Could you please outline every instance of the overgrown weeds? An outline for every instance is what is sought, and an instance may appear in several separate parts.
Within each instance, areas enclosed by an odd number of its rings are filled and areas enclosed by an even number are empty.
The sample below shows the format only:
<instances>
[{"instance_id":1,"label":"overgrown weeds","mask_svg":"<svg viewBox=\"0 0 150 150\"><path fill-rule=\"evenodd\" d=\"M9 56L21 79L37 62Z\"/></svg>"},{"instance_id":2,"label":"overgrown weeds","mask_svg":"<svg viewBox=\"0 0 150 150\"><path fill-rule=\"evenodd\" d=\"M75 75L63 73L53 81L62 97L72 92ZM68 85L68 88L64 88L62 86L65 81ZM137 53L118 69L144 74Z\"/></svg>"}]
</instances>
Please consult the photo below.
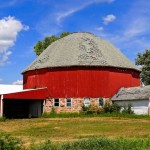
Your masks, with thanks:
<instances>
[{"instance_id":1,"label":"overgrown weeds","mask_svg":"<svg viewBox=\"0 0 150 150\"><path fill-rule=\"evenodd\" d=\"M22 150L23 146L22 148L22 144L21 140L18 139L11 136L7 134L0 134L0 150Z\"/></svg>"},{"instance_id":2,"label":"overgrown weeds","mask_svg":"<svg viewBox=\"0 0 150 150\"><path fill-rule=\"evenodd\" d=\"M32 144L29 149L32 150L109 150L107 149L112 150L149 150L150 144L150 138L142 139L129 139L121 138L112 140L112 139L105 138L99 137L101 138L94 138L86 140L83 140L71 142L67 142L60 144L56 144L49 141L36 145L38 144Z\"/></svg>"},{"instance_id":3,"label":"overgrown weeds","mask_svg":"<svg viewBox=\"0 0 150 150\"><path fill-rule=\"evenodd\" d=\"M0 122L2 122L6 121L6 117L0 117Z\"/></svg>"},{"instance_id":4,"label":"overgrown weeds","mask_svg":"<svg viewBox=\"0 0 150 150\"><path fill-rule=\"evenodd\" d=\"M44 118L66 118L83 117L118 117L135 118L139 118L137 119L144 118L150 118L148 115L138 115L134 114L134 113L131 108L131 104L125 105L123 107L118 105L119 104L114 103L114 104L107 103L102 107L100 107L92 105L88 106L89 107L82 106L82 111L78 112L63 112L57 113L53 107L52 110L50 113L45 113L41 116Z\"/></svg>"},{"instance_id":5,"label":"overgrown weeds","mask_svg":"<svg viewBox=\"0 0 150 150\"><path fill-rule=\"evenodd\" d=\"M4 136L6 137L0 137L0 150L41 150L109 150L149 150L150 144L150 137L142 139L133 138L131 139L124 138L114 139L102 138L104 137L85 139L87 140L82 140L71 142L59 143L53 143L50 141L49 140L42 143L35 144L35 143L30 144L29 146L25 148L22 144L21 140L19 140L13 137L9 136Z\"/></svg>"}]
</instances>

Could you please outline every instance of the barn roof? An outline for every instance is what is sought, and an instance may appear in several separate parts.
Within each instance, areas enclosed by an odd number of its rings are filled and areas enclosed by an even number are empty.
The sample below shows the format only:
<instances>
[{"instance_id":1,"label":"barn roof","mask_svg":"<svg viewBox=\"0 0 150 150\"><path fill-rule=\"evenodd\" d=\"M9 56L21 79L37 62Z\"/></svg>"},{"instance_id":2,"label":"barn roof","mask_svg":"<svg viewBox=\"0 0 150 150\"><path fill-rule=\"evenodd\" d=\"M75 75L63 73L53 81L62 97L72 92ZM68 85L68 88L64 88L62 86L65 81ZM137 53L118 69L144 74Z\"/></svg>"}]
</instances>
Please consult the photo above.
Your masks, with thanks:
<instances>
[{"instance_id":1,"label":"barn roof","mask_svg":"<svg viewBox=\"0 0 150 150\"><path fill-rule=\"evenodd\" d=\"M83 66L98 66L115 67L133 69L139 71L139 69L128 59L115 47L111 44L102 39L101 39L90 33L84 32L79 32L77 33L73 33L65 37L54 42L49 46L46 49L41 55L34 60L32 64L27 67L23 72L23 73L27 71L32 70L44 68L59 67Z\"/></svg>"},{"instance_id":2,"label":"barn roof","mask_svg":"<svg viewBox=\"0 0 150 150\"><path fill-rule=\"evenodd\" d=\"M140 100L144 99L142 100L147 99L147 101L150 97L150 84L149 86L141 87L136 87L126 88L122 88L116 93L118 94L115 94L112 98L113 101L119 100L117 101L124 100Z\"/></svg>"}]
</instances>

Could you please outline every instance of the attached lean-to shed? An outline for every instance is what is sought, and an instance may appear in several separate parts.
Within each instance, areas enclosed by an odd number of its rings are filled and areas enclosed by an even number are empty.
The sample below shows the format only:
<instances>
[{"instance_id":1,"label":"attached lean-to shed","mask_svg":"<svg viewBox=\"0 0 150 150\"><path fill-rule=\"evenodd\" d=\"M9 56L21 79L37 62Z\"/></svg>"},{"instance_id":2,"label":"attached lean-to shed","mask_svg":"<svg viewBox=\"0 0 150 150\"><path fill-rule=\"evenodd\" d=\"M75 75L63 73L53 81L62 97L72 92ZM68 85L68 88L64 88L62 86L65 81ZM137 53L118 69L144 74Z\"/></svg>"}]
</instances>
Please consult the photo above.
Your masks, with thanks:
<instances>
[{"instance_id":1,"label":"attached lean-to shed","mask_svg":"<svg viewBox=\"0 0 150 150\"><path fill-rule=\"evenodd\" d=\"M150 84L149 86L141 87L122 88L117 92L118 93L114 95L111 100L115 103L116 103L122 106L125 105L129 104L130 103L135 114L150 114Z\"/></svg>"}]
</instances>

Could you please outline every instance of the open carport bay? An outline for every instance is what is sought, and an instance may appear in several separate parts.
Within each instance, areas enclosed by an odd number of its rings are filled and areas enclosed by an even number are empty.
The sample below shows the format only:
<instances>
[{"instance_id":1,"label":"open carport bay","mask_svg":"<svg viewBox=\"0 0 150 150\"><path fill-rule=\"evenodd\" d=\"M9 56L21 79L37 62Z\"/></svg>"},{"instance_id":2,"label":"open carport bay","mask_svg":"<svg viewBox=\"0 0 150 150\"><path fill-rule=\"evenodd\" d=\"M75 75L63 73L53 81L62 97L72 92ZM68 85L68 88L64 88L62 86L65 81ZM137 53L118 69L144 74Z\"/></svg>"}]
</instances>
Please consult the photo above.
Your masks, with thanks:
<instances>
[{"instance_id":1,"label":"open carport bay","mask_svg":"<svg viewBox=\"0 0 150 150\"><path fill-rule=\"evenodd\" d=\"M36 118L41 116L43 111L43 100L20 100L4 99L3 102L3 115L7 118L30 118L28 117Z\"/></svg>"}]
</instances>

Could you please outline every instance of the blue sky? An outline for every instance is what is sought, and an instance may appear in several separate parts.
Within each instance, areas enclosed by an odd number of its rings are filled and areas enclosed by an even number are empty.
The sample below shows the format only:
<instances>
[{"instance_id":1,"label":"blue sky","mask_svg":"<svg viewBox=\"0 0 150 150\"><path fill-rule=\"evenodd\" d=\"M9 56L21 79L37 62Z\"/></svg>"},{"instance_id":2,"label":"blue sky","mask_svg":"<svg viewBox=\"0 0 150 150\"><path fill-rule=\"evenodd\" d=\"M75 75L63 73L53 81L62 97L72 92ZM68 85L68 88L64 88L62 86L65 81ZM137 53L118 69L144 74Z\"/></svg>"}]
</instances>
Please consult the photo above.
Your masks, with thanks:
<instances>
[{"instance_id":1,"label":"blue sky","mask_svg":"<svg viewBox=\"0 0 150 150\"><path fill-rule=\"evenodd\" d=\"M112 43L118 48L133 62L136 57L138 52L142 52L146 49L150 49L150 10L150 0L0 0L0 84L22 84L22 77L21 72L37 57L33 51L34 46L38 40L43 40L44 36L58 35L62 32L66 31L71 32L78 32L82 31L91 32L96 35Z\"/></svg>"}]
</instances>

